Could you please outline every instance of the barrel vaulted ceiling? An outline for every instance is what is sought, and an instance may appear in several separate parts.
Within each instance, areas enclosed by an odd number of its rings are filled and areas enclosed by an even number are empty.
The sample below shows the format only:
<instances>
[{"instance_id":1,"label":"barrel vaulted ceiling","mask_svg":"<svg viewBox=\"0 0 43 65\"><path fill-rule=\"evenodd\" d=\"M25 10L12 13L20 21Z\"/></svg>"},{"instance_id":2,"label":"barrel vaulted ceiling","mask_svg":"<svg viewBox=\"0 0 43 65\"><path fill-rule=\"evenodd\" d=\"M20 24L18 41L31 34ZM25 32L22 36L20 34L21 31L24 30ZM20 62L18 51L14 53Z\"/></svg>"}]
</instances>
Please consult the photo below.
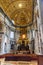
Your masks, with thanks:
<instances>
[{"instance_id":1,"label":"barrel vaulted ceiling","mask_svg":"<svg viewBox=\"0 0 43 65\"><path fill-rule=\"evenodd\" d=\"M32 19L33 9L33 0L0 0L0 6L4 11L11 20L14 20L14 23L18 25L24 25L32 23Z\"/></svg>"}]
</instances>

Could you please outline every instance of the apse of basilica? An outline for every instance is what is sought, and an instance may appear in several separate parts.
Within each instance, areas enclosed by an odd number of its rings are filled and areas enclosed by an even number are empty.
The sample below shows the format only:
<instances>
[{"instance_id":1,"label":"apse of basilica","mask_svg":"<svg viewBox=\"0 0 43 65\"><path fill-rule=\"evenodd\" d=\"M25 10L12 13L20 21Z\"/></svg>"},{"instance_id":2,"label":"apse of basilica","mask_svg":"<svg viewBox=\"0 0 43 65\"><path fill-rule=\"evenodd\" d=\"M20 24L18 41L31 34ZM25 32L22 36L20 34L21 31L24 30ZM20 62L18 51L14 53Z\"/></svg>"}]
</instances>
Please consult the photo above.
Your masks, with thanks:
<instances>
[{"instance_id":1,"label":"apse of basilica","mask_svg":"<svg viewBox=\"0 0 43 65\"><path fill-rule=\"evenodd\" d=\"M43 65L43 0L0 0L0 65Z\"/></svg>"},{"instance_id":2,"label":"apse of basilica","mask_svg":"<svg viewBox=\"0 0 43 65\"><path fill-rule=\"evenodd\" d=\"M13 53L16 54L35 54L42 55L43 53L43 34L42 27L43 25L41 21L41 15L40 4L39 0L0 0L0 54L12 53L13 55Z\"/></svg>"}]
</instances>

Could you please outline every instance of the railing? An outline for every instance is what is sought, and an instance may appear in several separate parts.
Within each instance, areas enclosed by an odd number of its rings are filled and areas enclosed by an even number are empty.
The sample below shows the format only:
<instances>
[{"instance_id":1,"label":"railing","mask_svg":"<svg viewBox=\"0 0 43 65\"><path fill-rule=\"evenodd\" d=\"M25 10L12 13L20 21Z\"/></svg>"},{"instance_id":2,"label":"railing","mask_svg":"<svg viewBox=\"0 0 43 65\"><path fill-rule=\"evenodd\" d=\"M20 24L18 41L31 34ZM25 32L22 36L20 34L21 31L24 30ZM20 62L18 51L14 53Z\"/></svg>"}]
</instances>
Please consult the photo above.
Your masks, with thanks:
<instances>
[{"instance_id":1,"label":"railing","mask_svg":"<svg viewBox=\"0 0 43 65\"><path fill-rule=\"evenodd\" d=\"M17 51L11 50L10 53L15 54L32 54L32 51Z\"/></svg>"}]
</instances>

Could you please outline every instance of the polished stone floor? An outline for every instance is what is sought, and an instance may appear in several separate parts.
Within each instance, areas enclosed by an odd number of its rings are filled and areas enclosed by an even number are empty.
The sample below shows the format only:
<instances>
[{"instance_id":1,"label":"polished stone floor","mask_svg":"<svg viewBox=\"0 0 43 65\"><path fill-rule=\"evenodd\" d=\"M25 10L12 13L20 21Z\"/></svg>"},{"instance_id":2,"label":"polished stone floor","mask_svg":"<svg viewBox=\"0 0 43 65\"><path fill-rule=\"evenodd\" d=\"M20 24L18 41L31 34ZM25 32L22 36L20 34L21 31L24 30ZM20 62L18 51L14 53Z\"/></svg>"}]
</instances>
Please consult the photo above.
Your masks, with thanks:
<instances>
[{"instance_id":1,"label":"polished stone floor","mask_svg":"<svg viewBox=\"0 0 43 65\"><path fill-rule=\"evenodd\" d=\"M0 61L0 65L25 65L23 64L28 65L38 65L37 61L5 61L5 58L1 58Z\"/></svg>"}]
</instances>

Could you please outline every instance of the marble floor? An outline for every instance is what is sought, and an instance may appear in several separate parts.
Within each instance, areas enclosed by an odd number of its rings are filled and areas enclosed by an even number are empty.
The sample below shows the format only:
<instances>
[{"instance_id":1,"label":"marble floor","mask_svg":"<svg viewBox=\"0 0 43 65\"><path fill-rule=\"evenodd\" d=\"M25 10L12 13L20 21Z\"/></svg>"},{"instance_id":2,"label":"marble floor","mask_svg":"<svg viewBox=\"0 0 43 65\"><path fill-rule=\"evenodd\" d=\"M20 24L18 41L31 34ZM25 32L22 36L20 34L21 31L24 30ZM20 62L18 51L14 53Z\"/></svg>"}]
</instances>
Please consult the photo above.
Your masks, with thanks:
<instances>
[{"instance_id":1,"label":"marble floor","mask_svg":"<svg viewBox=\"0 0 43 65\"><path fill-rule=\"evenodd\" d=\"M30 62L26 61L5 61L5 58L1 58L0 61L0 65L25 65L23 64L28 65L38 65L37 61L28 61Z\"/></svg>"}]
</instances>

